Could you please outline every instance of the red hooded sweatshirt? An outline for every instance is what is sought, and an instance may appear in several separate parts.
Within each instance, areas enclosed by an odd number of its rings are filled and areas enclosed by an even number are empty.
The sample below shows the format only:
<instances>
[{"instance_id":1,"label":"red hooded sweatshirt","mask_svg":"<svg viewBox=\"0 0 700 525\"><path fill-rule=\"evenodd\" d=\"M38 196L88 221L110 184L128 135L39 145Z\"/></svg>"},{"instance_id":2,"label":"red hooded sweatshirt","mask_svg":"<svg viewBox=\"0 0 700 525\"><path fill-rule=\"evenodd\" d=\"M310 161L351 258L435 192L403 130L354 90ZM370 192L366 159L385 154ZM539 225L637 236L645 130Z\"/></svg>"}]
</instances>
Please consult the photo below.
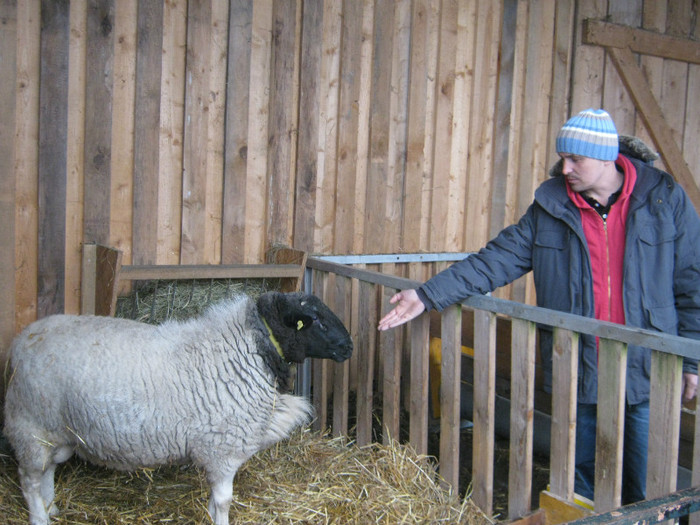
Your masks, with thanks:
<instances>
[{"instance_id":1,"label":"red hooded sweatshirt","mask_svg":"<svg viewBox=\"0 0 700 525\"><path fill-rule=\"evenodd\" d=\"M619 197L611 207L605 219L579 194L571 190L567 183L567 191L570 198L580 210L583 229L588 245L592 270L596 319L624 324L625 320L623 297L623 276L626 220L629 207L629 198L636 181L636 169L626 157L619 155L615 164L622 170L624 180Z\"/></svg>"}]
</instances>

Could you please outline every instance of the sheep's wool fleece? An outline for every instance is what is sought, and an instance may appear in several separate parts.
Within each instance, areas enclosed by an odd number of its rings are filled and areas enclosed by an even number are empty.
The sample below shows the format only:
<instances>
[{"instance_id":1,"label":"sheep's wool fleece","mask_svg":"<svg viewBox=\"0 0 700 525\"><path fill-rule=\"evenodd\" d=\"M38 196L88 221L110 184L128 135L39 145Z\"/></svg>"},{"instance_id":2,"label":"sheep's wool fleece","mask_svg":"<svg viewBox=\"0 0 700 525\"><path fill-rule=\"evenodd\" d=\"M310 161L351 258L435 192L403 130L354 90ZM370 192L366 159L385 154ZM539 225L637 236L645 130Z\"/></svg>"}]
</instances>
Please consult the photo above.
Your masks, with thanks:
<instances>
[{"instance_id":1,"label":"sheep's wool fleece","mask_svg":"<svg viewBox=\"0 0 700 525\"><path fill-rule=\"evenodd\" d=\"M269 366L271 343L252 300L244 297L211 308L200 318L154 326L128 320L82 316L51 316L36 322L17 339L12 347L22 346L21 356L13 356L14 375L21 380L9 391L11 411L6 415L15 421L14 428L22 428L26 439L34 436L48 443L63 443L72 438L79 455L96 463L119 469L130 469L167 463L193 462L205 466L248 457L263 448L287 436L292 426L307 421L311 408L305 399L278 392L276 376Z\"/></svg>"}]
</instances>

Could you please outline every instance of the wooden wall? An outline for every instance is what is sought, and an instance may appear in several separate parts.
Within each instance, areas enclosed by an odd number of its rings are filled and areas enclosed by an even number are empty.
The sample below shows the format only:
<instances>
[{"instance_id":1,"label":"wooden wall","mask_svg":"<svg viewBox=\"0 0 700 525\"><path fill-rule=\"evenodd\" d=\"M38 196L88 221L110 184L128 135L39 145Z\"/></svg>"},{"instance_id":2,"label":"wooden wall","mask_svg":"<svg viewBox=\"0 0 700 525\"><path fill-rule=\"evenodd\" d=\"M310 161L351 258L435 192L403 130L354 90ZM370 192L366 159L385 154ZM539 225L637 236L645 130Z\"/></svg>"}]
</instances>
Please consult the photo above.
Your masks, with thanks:
<instances>
[{"instance_id":1,"label":"wooden wall","mask_svg":"<svg viewBox=\"0 0 700 525\"><path fill-rule=\"evenodd\" d=\"M87 241L108 244L124 251L123 262L169 264L262 262L269 247L282 244L320 254L474 251L524 211L555 157L552 137L569 115L587 107L606 107L622 132L651 138L646 124L604 47L582 43L583 20L591 18L694 40L698 37L698 0L393 0L0 0L0 352L15 332L40 315L79 311L81 245ZM656 56L635 56L696 182L700 181L700 72L698 64ZM532 288L525 279L502 293L515 300L532 301Z\"/></svg>"}]
</instances>

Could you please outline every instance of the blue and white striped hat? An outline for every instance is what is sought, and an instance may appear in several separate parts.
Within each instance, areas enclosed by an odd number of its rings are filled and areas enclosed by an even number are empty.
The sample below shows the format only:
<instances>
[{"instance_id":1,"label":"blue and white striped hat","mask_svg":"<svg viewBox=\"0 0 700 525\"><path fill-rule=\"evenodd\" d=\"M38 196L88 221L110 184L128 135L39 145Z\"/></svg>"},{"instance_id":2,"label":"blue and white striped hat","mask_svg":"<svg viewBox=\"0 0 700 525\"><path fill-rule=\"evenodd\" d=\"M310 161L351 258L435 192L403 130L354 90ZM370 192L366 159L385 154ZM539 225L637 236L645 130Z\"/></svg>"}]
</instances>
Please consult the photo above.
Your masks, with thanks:
<instances>
[{"instance_id":1,"label":"blue and white striped hat","mask_svg":"<svg viewBox=\"0 0 700 525\"><path fill-rule=\"evenodd\" d=\"M556 139L556 153L565 153L602 160L617 160L619 148L619 141L617 132L614 122L608 113L601 109L586 109L567 121L559 132Z\"/></svg>"}]
</instances>

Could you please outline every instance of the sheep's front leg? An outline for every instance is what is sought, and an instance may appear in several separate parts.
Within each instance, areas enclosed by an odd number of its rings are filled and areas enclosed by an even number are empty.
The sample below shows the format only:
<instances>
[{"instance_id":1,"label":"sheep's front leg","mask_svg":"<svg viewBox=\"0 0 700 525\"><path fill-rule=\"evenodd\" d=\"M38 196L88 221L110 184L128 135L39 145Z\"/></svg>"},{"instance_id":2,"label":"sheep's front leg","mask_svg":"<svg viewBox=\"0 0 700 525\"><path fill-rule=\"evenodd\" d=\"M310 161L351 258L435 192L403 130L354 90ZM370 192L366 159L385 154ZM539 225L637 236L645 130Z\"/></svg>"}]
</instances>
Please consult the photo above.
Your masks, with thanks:
<instances>
[{"instance_id":1,"label":"sheep's front leg","mask_svg":"<svg viewBox=\"0 0 700 525\"><path fill-rule=\"evenodd\" d=\"M233 479L237 470L244 461L240 461L231 471L223 472L207 472L207 476L211 488L211 492L208 509L211 518L215 525L229 525L229 511L233 493Z\"/></svg>"},{"instance_id":2,"label":"sheep's front leg","mask_svg":"<svg viewBox=\"0 0 700 525\"><path fill-rule=\"evenodd\" d=\"M45 478L47 471L43 471L31 469L26 469L20 466L18 470L23 494L28 506L29 514L29 521L30 525L48 525L49 521L49 508L52 504L51 500L45 501L42 495L42 488L45 483ZM48 469L52 475L53 477L53 469Z\"/></svg>"}]
</instances>

